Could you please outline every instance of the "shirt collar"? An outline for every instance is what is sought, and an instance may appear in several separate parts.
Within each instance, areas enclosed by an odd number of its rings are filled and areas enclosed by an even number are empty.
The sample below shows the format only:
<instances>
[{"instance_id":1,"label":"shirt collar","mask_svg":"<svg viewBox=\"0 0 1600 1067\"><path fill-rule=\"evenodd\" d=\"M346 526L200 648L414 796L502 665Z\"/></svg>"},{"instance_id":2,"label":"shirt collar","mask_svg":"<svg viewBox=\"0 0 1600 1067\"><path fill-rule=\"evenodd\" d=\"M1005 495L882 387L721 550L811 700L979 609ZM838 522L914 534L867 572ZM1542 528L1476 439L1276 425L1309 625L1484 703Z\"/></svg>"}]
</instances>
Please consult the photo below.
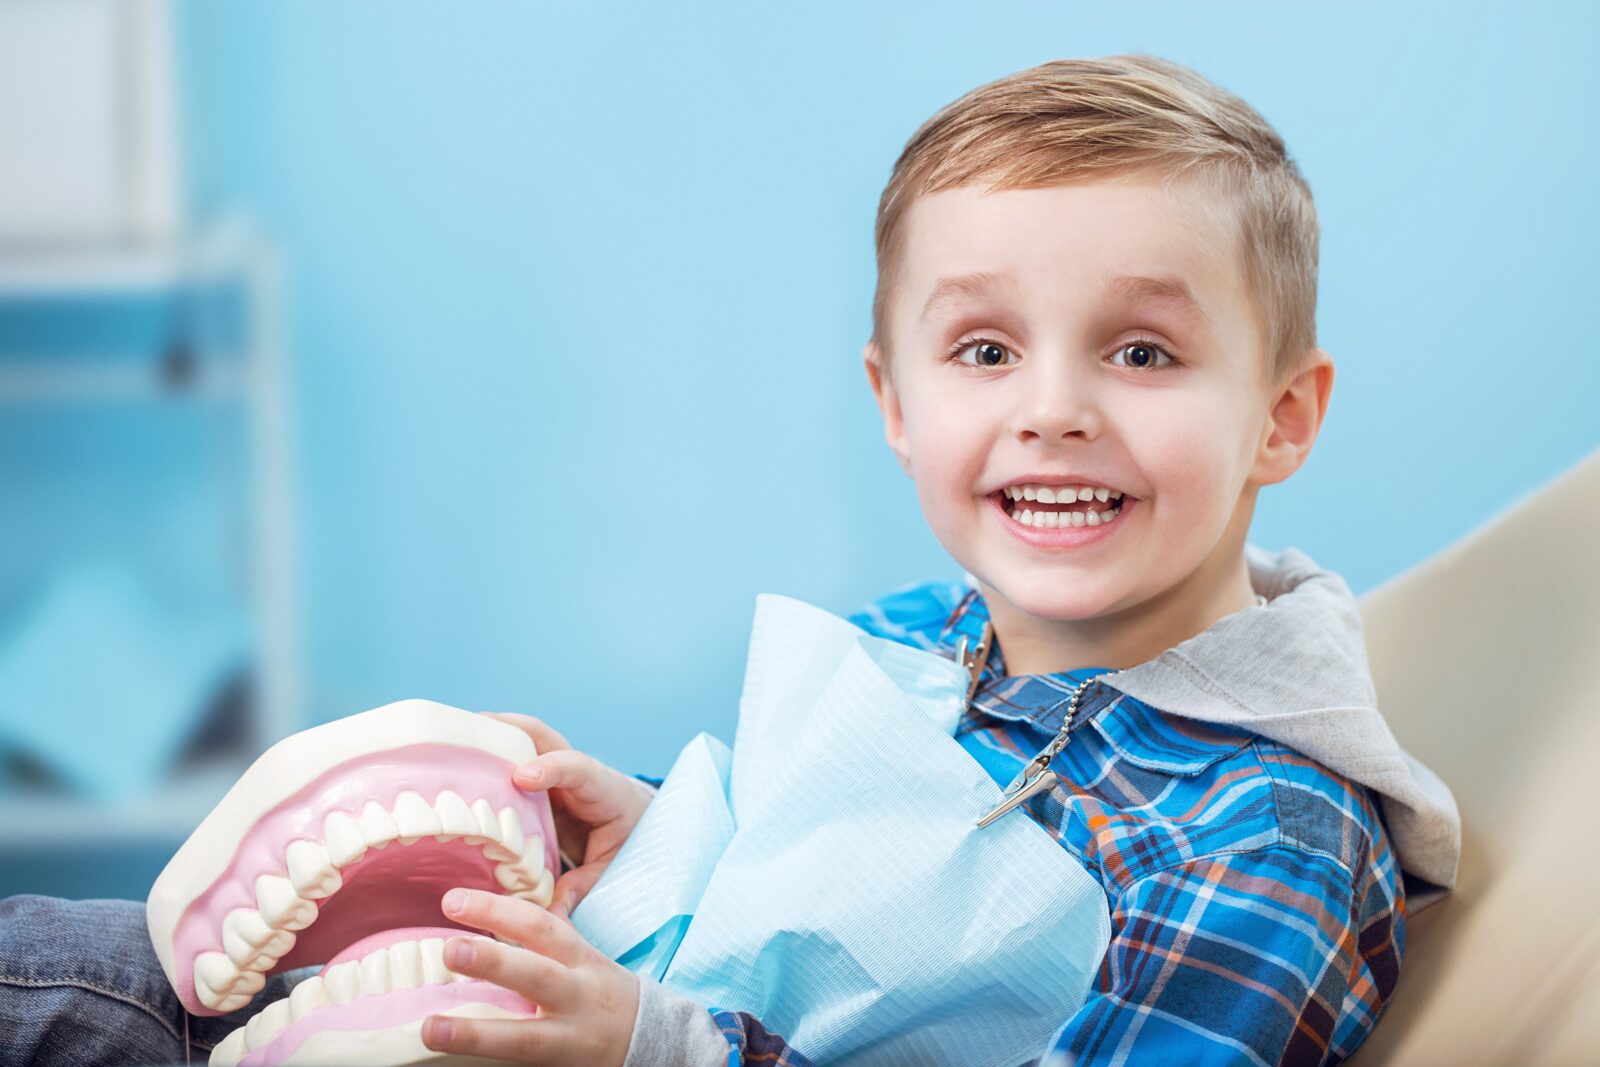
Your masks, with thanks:
<instances>
[{"instance_id":1,"label":"shirt collar","mask_svg":"<svg viewBox=\"0 0 1600 1067\"><path fill-rule=\"evenodd\" d=\"M1102 681L1088 688L1079 704L1073 730L1090 723L1120 759L1145 768L1172 774L1195 774L1248 743L1250 732L1172 718ZM1106 667L1087 667L1053 673L1007 676L1002 648L993 641L971 706L963 715L957 733L983 727L991 718L1026 724L1052 735L1060 731L1075 690L1093 679L1115 673ZM967 649L976 649L989 616L986 602L970 573L966 575L966 588L937 635L939 648L954 659L961 637L967 637Z\"/></svg>"},{"instance_id":2,"label":"shirt collar","mask_svg":"<svg viewBox=\"0 0 1600 1067\"><path fill-rule=\"evenodd\" d=\"M1090 667L1045 674L1007 676L1002 649L997 641L991 643L968 717L979 713L1005 720L1028 723L1053 733L1063 726L1068 705L1076 689L1094 677L1110 673L1110 668ZM948 616L938 635L939 648L953 658L962 637L966 637L968 650L977 648L989 615L986 601L969 574L966 591ZM1079 705L1077 723L1086 722L1121 695L1102 686L1089 687Z\"/></svg>"}]
</instances>

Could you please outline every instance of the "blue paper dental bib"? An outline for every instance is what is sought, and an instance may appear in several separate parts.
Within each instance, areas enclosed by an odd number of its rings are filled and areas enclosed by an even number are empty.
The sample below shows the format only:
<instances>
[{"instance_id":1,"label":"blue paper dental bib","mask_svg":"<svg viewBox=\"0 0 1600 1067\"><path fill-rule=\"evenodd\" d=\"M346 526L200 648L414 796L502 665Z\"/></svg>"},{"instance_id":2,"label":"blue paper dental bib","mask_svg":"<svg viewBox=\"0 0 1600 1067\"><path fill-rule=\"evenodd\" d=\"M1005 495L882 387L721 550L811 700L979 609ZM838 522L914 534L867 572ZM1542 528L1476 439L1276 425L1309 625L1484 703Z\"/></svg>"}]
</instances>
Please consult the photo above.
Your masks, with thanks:
<instances>
[{"instance_id":1,"label":"blue paper dental bib","mask_svg":"<svg viewBox=\"0 0 1600 1067\"><path fill-rule=\"evenodd\" d=\"M758 594L734 749L703 733L686 746L629 840L571 918L581 933L613 959L711 1007L747 1010L817 1064L886 1067L1011 1067L1040 1055L1049 1037L1086 998L1109 941L1108 903L1099 883L1050 835L1020 810L981 830L973 822L1000 801L1003 792L952 736L963 707L969 675L953 660L866 633L837 616L792 597Z\"/></svg>"}]
</instances>

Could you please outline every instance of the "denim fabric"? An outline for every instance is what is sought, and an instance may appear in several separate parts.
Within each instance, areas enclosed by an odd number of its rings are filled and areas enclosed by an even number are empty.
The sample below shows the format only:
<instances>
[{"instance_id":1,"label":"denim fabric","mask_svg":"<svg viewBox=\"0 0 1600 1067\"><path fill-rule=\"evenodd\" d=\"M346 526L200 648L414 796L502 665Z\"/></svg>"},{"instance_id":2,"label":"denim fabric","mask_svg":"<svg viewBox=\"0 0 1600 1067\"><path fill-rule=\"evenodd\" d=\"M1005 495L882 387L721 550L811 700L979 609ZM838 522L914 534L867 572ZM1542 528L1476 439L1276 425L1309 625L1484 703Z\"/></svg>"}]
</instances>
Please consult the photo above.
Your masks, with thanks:
<instances>
[{"instance_id":1,"label":"denim fabric","mask_svg":"<svg viewBox=\"0 0 1600 1067\"><path fill-rule=\"evenodd\" d=\"M143 902L109 899L72 900L36 895L17 895L0 900L0 1067L93 1067L98 1064L139 1065L205 1063L213 1046L271 1001L287 996L295 981L317 968L304 968L271 977L251 1004L225 1016L198 1017L186 1012L167 980L149 939Z\"/></svg>"}]
</instances>

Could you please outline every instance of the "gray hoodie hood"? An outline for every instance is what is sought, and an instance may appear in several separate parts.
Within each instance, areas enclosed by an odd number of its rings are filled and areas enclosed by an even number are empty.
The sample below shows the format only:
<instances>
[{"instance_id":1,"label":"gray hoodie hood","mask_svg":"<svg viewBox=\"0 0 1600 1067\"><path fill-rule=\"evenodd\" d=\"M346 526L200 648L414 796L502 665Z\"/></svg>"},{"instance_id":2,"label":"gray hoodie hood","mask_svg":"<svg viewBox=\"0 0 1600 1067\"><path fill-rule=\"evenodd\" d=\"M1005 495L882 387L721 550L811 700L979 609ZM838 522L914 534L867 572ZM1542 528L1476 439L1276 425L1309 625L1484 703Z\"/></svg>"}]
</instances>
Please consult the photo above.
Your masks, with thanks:
<instances>
[{"instance_id":1,"label":"gray hoodie hood","mask_svg":"<svg viewBox=\"0 0 1600 1067\"><path fill-rule=\"evenodd\" d=\"M1398 745L1376 703L1358 606L1346 582L1291 546L1277 555L1248 542L1245 551L1251 585L1268 600L1227 616L1151 660L1099 678L1102 683L1162 711L1206 722L1240 727L1289 746L1376 793L1400 868L1408 875L1408 912L1436 903L1455 882L1461 842L1460 818L1453 795L1440 778Z\"/></svg>"}]
</instances>

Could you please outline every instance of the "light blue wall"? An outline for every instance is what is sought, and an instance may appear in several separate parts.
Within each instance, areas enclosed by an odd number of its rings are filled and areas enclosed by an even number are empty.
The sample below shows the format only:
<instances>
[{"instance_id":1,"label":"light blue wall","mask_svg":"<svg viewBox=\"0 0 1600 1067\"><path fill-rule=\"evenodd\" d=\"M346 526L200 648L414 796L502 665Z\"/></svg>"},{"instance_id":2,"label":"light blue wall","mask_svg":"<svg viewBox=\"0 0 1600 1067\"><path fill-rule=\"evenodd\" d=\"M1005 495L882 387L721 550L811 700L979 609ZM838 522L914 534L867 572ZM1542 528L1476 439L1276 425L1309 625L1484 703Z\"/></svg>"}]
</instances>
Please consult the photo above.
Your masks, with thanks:
<instances>
[{"instance_id":1,"label":"light blue wall","mask_svg":"<svg viewBox=\"0 0 1600 1067\"><path fill-rule=\"evenodd\" d=\"M859 360L873 283L872 224L878 196L904 140L932 111L977 84L1050 58L1149 50L1192 66L1249 100L1284 134L1317 193L1323 229L1319 334L1339 366L1330 414L1314 456L1291 482L1265 493L1251 539L1268 547L1298 546L1364 591L1462 535L1600 445L1600 377L1594 373L1591 252L1600 236L1594 196L1597 9L1593 4L854 4L344 4L187 5L182 22L193 202L200 213L238 203L255 211L289 254L304 635L312 717L327 718L409 695L546 716L583 747L628 769L659 773L698 729L731 737L754 595L781 591L843 612L903 581L960 572L923 524L912 487L888 452Z\"/></svg>"}]
</instances>

